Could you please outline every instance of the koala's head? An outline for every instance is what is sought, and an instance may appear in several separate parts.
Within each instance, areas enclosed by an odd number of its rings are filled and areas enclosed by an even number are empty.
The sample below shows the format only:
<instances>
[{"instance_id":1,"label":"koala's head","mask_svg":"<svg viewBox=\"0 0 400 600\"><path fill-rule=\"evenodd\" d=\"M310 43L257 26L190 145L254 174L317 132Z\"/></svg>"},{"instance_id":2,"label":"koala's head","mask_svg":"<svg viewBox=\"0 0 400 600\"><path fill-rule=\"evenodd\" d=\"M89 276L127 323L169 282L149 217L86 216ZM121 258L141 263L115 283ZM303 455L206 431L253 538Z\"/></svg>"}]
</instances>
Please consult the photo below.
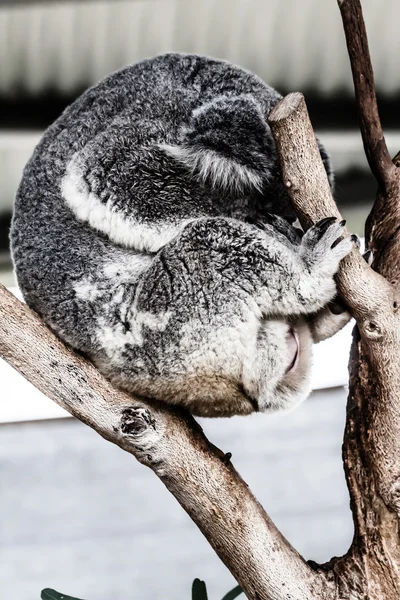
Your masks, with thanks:
<instances>
[{"instance_id":1,"label":"koala's head","mask_svg":"<svg viewBox=\"0 0 400 600\"><path fill-rule=\"evenodd\" d=\"M246 394L252 398L254 410L264 412L289 409L301 402L308 396L311 390L310 385L311 357L312 338L309 327L302 319L291 323L284 320L271 320L264 322L259 332L257 343L257 360L252 369L244 373L244 387Z\"/></svg>"},{"instance_id":2,"label":"koala's head","mask_svg":"<svg viewBox=\"0 0 400 600\"><path fill-rule=\"evenodd\" d=\"M195 415L205 417L228 417L236 415L246 415L256 412L267 412L290 409L305 400L311 391L310 382L312 337L308 326L302 319L291 322L283 320L266 320L259 329L255 347L249 354L248 363L245 358L238 373L234 376L201 373L193 374L189 380L187 374L181 382L175 381L173 386L162 384L162 392L164 396L168 387L168 401L186 406Z\"/></svg>"},{"instance_id":3,"label":"koala's head","mask_svg":"<svg viewBox=\"0 0 400 600\"><path fill-rule=\"evenodd\" d=\"M240 207L242 199L246 197L246 208L260 215L263 211L280 215L292 223L297 218L292 203L282 182L281 170L273 136L260 104L255 97L248 94L218 96L194 110L187 124L181 128L178 144L161 144L162 149L188 169L190 173L209 189L229 197L231 205ZM334 182L333 168L329 157L322 144L317 138L320 153L332 190ZM270 89L270 94L275 95L275 104L280 98L274 90Z\"/></svg>"},{"instance_id":4,"label":"koala's head","mask_svg":"<svg viewBox=\"0 0 400 600\"><path fill-rule=\"evenodd\" d=\"M117 378L115 368L108 374L117 385L142 396L162 399L171 404L177 404L186 408L195 416L206 417L230 417L236 415L248 415L255 412L265 412L290 409L304 400L310 392L311 346L311 333L307 324L302 320L291 322L283 320L266 320L258 330L258 336L250 341L249 352L242 355L231 371L222 369L218 370L208 368L209 364L209 352L205 356L207 365L186 371L179 377L176 373L172 376L141 379L135 376L133 388L131 377L126 378L121 372ZM218 344L216 340L214 359L217 359L218 349L224 351L226 344ZM202 365L201 351L191 357L192 363L196 357Z\"/></svg>"}]
</instances>

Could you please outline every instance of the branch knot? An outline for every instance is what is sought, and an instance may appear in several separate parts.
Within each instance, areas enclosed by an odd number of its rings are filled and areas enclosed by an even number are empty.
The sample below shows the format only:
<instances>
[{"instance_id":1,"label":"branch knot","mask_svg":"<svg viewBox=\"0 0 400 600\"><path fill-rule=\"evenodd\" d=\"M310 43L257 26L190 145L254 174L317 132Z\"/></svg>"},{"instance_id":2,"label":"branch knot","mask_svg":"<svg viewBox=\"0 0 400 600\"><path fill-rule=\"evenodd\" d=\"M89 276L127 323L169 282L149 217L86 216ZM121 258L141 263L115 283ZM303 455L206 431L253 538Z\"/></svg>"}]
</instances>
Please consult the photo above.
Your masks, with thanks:
<instances>
[{"instance_id":1,"label":"branch knot","mask_svg":"<svg viewBox=\"0 0 400 600\"><path fill-rule=\"evenodd\" d=\"M156 430L156 422L150 411L146 408L137 406L139 407L129 407L122 412L120 429L122 433L131 437L136 438L141 436L150 429Z\"/></svg>"},{"instance_id":2,"label":"branch knot","mask_svg":"<svg viewBox=\"0 0 400 600\"><path fill-rule=\"evenodd\" d=\"M372 320L367 320L363 323L362 327L364 335L366 338L372 341L381 339L383 336L382 328L374 321Z\"/></svg>"}]
</instances>

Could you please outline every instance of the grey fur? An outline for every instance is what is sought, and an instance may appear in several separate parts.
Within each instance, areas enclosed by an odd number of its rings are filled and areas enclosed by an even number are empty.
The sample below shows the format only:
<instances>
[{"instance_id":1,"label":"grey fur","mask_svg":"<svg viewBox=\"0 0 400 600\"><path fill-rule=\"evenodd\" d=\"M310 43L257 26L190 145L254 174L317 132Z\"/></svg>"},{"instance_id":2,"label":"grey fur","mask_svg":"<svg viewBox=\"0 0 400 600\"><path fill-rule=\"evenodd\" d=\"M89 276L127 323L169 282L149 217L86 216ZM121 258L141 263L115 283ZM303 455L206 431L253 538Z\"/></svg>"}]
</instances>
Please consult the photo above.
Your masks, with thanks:
<instances>
[{"instance_id":1,"label":"grey fur","mask_svg":"<svg viewBox=\"0 0 400 600\"><path fill-rule=\"evenodd\" d=\"M84 93L46 132L25 169L17 195L11 235L13 258L20 287L26 300L65 341L86 354L116 384L135 393L186 406L197 415L222 416L291 406L308 395L311 336L321 313L326 324L326 306L335 294L334 276L341 258L352 248L348 238L332 246L342 233L342 226L333 220L317 225L304 235L288 223L296 218L281 182L278 160L266 118L281 96L256 76L226 62L190 55L166 54L119 71ZM296 339L301 341L297 367L290 370ZM332 172L327 154L320 148L331 183ZM272 212L288 220L269 216Z\"/></svg>"}]
</instances>

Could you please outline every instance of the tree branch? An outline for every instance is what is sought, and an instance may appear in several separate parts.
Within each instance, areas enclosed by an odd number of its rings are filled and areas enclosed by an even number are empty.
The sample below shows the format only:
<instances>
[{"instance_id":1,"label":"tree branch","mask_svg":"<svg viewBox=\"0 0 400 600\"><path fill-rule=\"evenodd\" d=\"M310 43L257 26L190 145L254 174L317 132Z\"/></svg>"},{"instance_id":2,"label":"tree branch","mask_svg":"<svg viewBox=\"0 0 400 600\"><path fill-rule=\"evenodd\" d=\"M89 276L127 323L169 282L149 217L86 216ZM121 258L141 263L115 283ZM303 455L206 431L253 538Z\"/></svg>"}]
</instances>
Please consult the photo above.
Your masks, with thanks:
<instances>
[{"instance_id":1,"label":"tree branch","mask_svg":"<svg viewBox=\"0 0 400 600\"><path fill-rule=\"evenodd\" d=\"M372 65L370 56L365 24L360 0L337 0L341 12L349 57L352 71L360 127L366 156L370 167L380 187L386 191L390 185L391 173L394 167L385 141L379 116Z\"/></svg>"},{"instance_id":2,"label":"tree branch","mask_svg":"<svg viewBox=\"0 0 400 600\"><path fill-rule=\"evenodd\" d=\"M378 111L372 66L369 51L366 30L360 0L338 0L343 22L355 88L357 111L366 155L371 169L377 180L379 188L373 208L367 220L365 234L367 247L373 251L374 259L373 268L397 286L397 292L400 292L400 270L398 265L400 252L400 166L399 154L391 160L384 138Z\"/></svg>"},{"instance_id":3,"label":"tree branch","mask_svg":"<svg viewBox=\"0 0 400 600\"><path fill-rule=\"evenodd\" d=\"M281 164L283 182L297 212L301 223L306 228L324 217L331 216L341 217L333 198L325 169L323 165L303 95L299 93L290 93L273 110L268 118L275 141ZM365 336L370 337L370 321L385 316L388 310L392 311L393 291L388 282L370 269L357 250L343 260L337 277L340 292L344 295Z\"/></svg>"},{"instance_id":4,"label":"tree branch","mask_svg":"<svg viewBox=\"0 0 400 600\"><path fill-rule=\"evenodd\" d=\"M338 290L350 306L358 324L353 344L351 376L344 447L344 461L356 533L351 551L346 558L331 565L337 578L340 598L397 598L400 591L399 569L394 570L393 565L400 565L400 541L398 537L398 525L394 526L393 519L397 520L400 514L400 410L399 400L400 362L400 317L394 288L364 262L359 252L355 250L341 262L337 278ZM302 222L306 227L326 216L340 216L331 193L303 96L297 93L286 97L273 110L269 119L280 159L284 183Z\"/></svg>"},{"instance_id":5,"label":"tree branch","mask_svg":"<svg viewBox=\"0 0 400 600\"><path fill-rule=\"evenodd\" d=\"M94 429L106 439L134 455L140 462L153 470L197 525L242 587L248 598L263 600L308 600L312 598L327 598L325 575L315 573L282 536L229 461L224 460L224 455L207 440L198 424L186 413L159 403L139 400L115 388L87 361L65 346L44 324L37 315L0 285L0 356L40 390L71 414Z\"/></svg>"},{"instance_id":6,"label":"tree branch","mask_svg":"<svg viewBox=\"0 0 400 600\"><path fill-rule=\"evenodd\" d=\"M129 452L155 472L198 526L250 598L272 600L351 599L360 588L360 573L365 566L367 553L361 551L361 542L369 539L374 529L374 541L388 565L399 549L394 537L390 538L390 554L385 544L389 538L377 535L376 531L384 531L390 518L400 511L399 493L400 449L398 443L400 429L395 382L400 380L399 365L399 327L397 312L393 306L393 292L388 282L370 269L356 250L342 264L338 277L339 287L353 309L361 331L361 343L356 346L368 356L368 363L374 366L376 378L370 385L374 388L372 407L355 402L349 408L345 450L346 468L356 526L356 544L345 560L334 561L326 570L313 571L281 535L232 466L221 459L224 455L209 443L194 420L185 413L154 402L144 402L115 389L91 364L75 354L51 333L37 316L0 286L0 355L37 387L73 415L93 428L105 438ZM282 166L283 180L305 225L338 212L332 197L303 98L300 94L291 94L272 112L270 120Z\"/></svg>"}]
</instances>

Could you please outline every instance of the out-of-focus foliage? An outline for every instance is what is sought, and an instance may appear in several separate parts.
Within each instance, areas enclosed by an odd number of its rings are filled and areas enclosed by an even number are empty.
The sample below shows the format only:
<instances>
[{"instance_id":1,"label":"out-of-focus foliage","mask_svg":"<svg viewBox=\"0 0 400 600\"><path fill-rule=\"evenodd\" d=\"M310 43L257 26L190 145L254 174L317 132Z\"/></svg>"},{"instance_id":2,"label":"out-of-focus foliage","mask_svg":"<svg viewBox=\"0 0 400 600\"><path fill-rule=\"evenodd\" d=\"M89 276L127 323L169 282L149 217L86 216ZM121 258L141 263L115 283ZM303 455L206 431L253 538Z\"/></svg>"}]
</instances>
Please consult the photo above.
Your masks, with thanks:
<instances>
[{"instance_id":1,"label":"out-of-focus foliage","mask_svg":"<svg viewBox=\"0 0 400 600\"><path fill-rule=\"evenodd\" d=\"M205 582L198 579L194 579L192 586L192 600L208 600L207 588ZM47 588L41 591L41 600L80 600L80 599L65 595L54 590L49 588ZM221 600L233 600L242 593L240 586L236 586L236 587L229 591Z\"/></svg>"}]
</instances>

